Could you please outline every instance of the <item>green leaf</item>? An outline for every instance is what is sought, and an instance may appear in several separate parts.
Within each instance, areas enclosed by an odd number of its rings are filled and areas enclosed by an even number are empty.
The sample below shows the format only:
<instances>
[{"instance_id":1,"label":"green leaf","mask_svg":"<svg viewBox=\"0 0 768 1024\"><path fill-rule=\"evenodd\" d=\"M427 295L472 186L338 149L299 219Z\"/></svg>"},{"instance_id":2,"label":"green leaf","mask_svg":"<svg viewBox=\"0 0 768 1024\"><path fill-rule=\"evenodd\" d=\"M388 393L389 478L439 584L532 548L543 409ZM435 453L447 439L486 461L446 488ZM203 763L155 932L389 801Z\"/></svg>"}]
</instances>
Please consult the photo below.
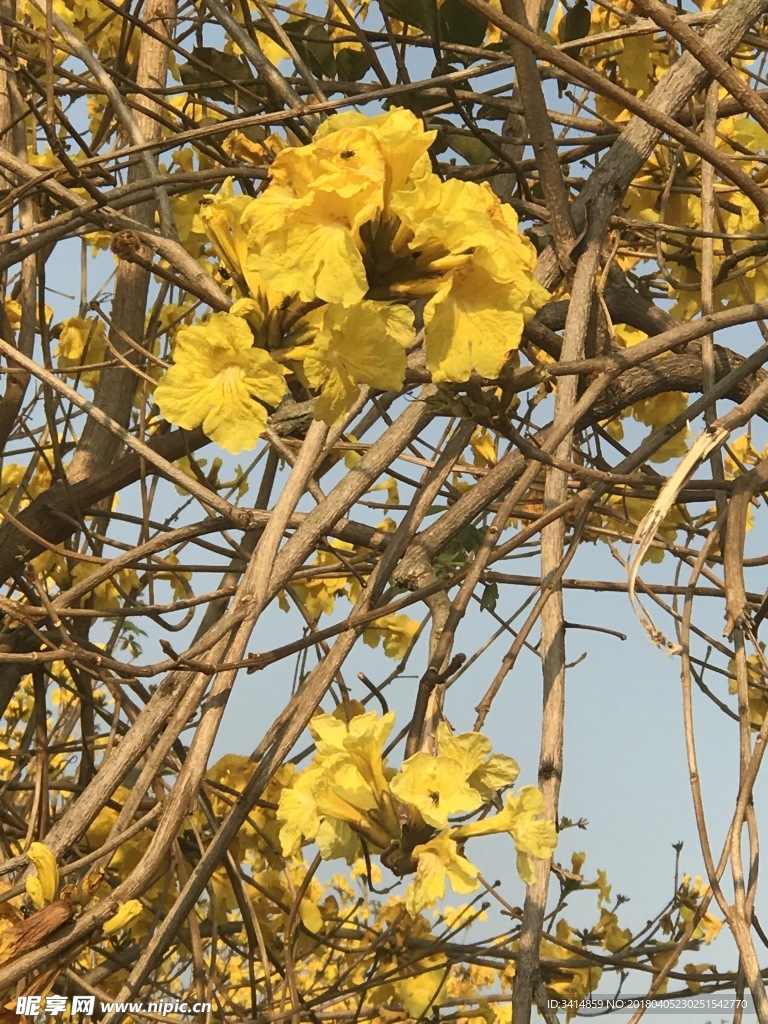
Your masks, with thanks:
<instances>
[{"instance_id":1,"label":"green leaf","mask_svg":"<svg viewBox=\"0 0 768 1024\"><path fill-rule=\"evenodd\" d=\"M346 47L336 52L336 75L339 81L360 81L370 69L370 64L367 54L362 50Z\"/></svg>"},{"instance_id":2,"label":"green leaf","mask_svg":"<svg viewBox=\"0 0 768 1024\"><path fill-rule=\"evenodd\" d=\"M499 595L498 584L492 583L485 586L480 602L480 606L481 610L495 611Z\"/></svg>"},{"instance_id":3,"label":"green leaf","mask_svg":"<svg viewBox=\"0 0 768 1024\"><path fill-rule=\"evenodd\" d=\"M187 88L189 92L214 102L231 104L235 102L236 94L254 92L259 94L263 92L250 67L244 58L219 51L213 47L204 46L195 48L190 52L194 60L180 65L178 70L182 82ZM211 88L211 83L219 83L223 81L235 83L231 86L219 86Z\"/></svg>"},{"instance_id":4,"label":"green leaf","mask_svg":"<svg viewBox=\"0 0 768 1024\"><path fill-rule=\"evenodd\" d=\"M390 17L421 28L430 35L434 35L434 30L436 26L436 7L435 0L380 0L380 5L383 11Z\"/></svg>"},{"instance_id":5,"label":"green leaf","mask_svg":"<svg viewBox=\"0 0 768 1024\"><path fill-rule=\"evenodd\" d=\"M440 36L443 41L477 47L481 45L485 36L487 25L486 19L468 6L461 0L445 0L440 9Z\"/></svg>"},{"instance_id":6,"label":"green leaf","mask_svg":"<svg viewBox=\"0 0 768 1024\"><path fill-rule=\"evenodd\" d=\"M486 164L492 162L495 158L492 150L480 139L466 131L452 131L447 134L447 145L462 157L470 164Z\"/></svg>"},{"instance_id":7,"label":"green leaf","mask_svg":"<svg viewBox=\"0 0 768 1024\"><path fill-rule=\"evenodd\" d=\"M507 117L510 111L491 102L491 103L482 104L479 108L476 117L477 121L492 120L499 120L504 121Z\"/></svg>"},{"instance_id":8,"label":"green leaf","mask_svg":"<svg viewBox=\"0 0 768 1024\"><path fill-rule=\"evenodd\" d=\"M314 74L330 79L336 77L336 62L329 33L323 24L305 19L287 22L284 29L293 42L298 52Z\"/></svg>"}]
</instances>

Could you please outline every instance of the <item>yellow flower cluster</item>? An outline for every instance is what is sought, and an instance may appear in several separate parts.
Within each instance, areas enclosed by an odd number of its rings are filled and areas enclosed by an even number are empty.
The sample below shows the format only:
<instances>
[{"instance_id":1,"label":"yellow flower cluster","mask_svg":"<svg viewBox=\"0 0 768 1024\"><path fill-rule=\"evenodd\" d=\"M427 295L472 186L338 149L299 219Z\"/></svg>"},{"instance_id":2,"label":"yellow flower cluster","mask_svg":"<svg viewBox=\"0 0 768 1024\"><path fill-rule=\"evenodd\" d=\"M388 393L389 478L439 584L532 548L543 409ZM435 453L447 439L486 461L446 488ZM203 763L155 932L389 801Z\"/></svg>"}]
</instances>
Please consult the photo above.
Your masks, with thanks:
<instances>
[{"instance_id":1,"label":"yellow flower cluster","mask_svg":"<svg viewBox=\"0 0 768 1024\"><path fill-rule=\"evenodd\" d=\"M303 386L319 392L316 415L330 424L344 418L363 387L398 392L405 382L406 350L416 341L416 328L423 326L427 367L435 381L464 382L474 373L494 379L522 338L523 323L549 296L534 280L535 249L519 231L513 209L500 203L488 185L452 180L445 182L432 173L428 150L435 137L412 112L396 108L373 118L351 111L326 120L309 146L283 148L272 163L269 186L256 199L235 195L230 181L200 209L202 224L239 300L229 313L214 314L206 323L178 330L173 364L155 393L163 417L186 428L202 424L207 434L231 452L253 446L267 421L264 405L275 405L286 391L282 373L294 373Z\"/></svg>"},{"instance_id":2,"label":"yellow flower cluster","mask_svg":"<svg viewBox=\"0 0 768 1024\"><path fill-rule=\"evenodd\" d=\"M448 880L455 892L465 894L477 888L478 869L459 852L459 844L474 836L509 832L518 851L518 870L524 881L532 881L532 857L549 858L557 842L554 823L538 820L543 810L543 796L532 785L508 796L502 812L458 827L450 826L450 816L477 811L501 790L513 784L520 770L512 758L492 753L489 739L478 733L453 734L444 722L438 728L438 755L420 752L407 759L399 772L389 767L382 751L396 719L393 711L383 716L365 712L357 702L348 702L331 714L317 714L309 725L317 750L312 764L298 775L281 792L277 814L283 855L296 856L305 840L315 841L324 860L343 858L352 864L364 850L377 854L398 873L417 873L406 894L406 908L412 917L444 897ZM424 842L409 847L415 836Z\"/></svg>"}]
</instances>

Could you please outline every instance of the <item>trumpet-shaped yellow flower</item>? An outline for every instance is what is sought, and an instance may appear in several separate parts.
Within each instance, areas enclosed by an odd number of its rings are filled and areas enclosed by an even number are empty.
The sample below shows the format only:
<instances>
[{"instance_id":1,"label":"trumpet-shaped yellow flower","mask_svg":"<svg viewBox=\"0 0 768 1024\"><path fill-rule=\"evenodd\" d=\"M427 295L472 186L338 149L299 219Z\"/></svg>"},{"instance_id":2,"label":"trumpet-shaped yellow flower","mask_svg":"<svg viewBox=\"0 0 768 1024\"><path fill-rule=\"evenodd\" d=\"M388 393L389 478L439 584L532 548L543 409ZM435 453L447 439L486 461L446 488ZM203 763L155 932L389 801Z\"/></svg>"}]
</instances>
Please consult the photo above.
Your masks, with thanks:
<instances>
[{"instance_id":1,"label":"trumpet-shaped yellow flower","mask_svg":"<svg viewBox=\"0 0 768 1024\"><path fill-rule=\"evenodd\" d=\"M347 721L336 715L316 715L309 724L309 729L315 739L319 758L324 758L341 751L349 755L360 773L376 794L388 794L389 787L385 774L384 746L394 724L395 712L389 712L382 717L374 713L356 714Z\"/></svg>"},{"instance_id":2,"label":"trumpet-shaped yellow flower","mask_svg":"<svg viewBox=\"0 0 768 1024\"><path fill-rule=\"evenodd\" d=\"M534 281L535 251L531 243L519 233L516 215L509 206L501 204L489 186L454 180L443 183L433 174L393 197L392 208L414 235L408 243L424 272L445 271L425 308L427 366L436 381L466 381L473 371L490 378L497 377L511 350L518 347L524 323L548 298L548 292Z\"/></svg>"},{"instance_id":3,"label":"trumpet-shaped yellow flower","mask_svg":"<svg viewBox=\"0 0 768 1024\"><path fill-rule=\"evenodd\" d=\"M556 968L550 965L551 979L547 981L547 990L558 995L561 999L573 1001L574 1005L580 1000L584 999L598 986L602 973L601 967L569 967L569 961L577 959L579 955L557 943L542 939L540 947L540 956L548 960L560 961L562 965ZM578 944L571 928L565 918L561 918L556 925L556 936L562 943ZM575 1007L573 1013L568 1012L566 1015L569 1020L576 1012Z\"/></svg>"},{"instance_id":4,"label":"trumpet-shaped yellow flower","mask_svg":"<svg viewBox=\"0 0 768 1024\"><path fill-rule=\"evenodd\" d=\"M245 210L241 223L248 235L250 251L248 267L284 294L296 293L304 302L319 298L329 302L350 306L361 300L369 286L359 248L361 227L376 217L382 208L385 167L383 155L373 133L363 128L354 128L336 132L305 147L285 149L272 164L270 187Z\"/></svg>"},{"instance_id":5,"label":"trumpet-shaped yellow flower","mask_svg":"<svg viewBox=\"0 0 768 1024\"><path fill-rule=\"evenodd\" d=\"M257 768L257 764L245 756L232 753L225 755L216 762L206 773L206 778L212 782L221 784L231 790L242 792ZM212 786L209 797L214 813L223 817L231 805L232 801L231 795L224 796Z\"/></svg>"},{"instance_id":6,"label":"trumpet-shaped yellow flower","mask_svg":"<svg viewBox=\"0 0 768 1024\"><path fill-rule=\"evenodd\" d=\"M431 172L427 151L434 137L410 111L395 109L371 119L354 111L329 118L308 146L283 148L271 166L269 187L254 200L232 194L231 182L201 214L211 241L243 292L265 300L265 310L275 308L283 296L294 296L303 302L322 300L330 305L304 318L318 330L313 345L298 344L289 355L303 361L303 372L310 385L321 390L316 415L333 424L351 407L361 383L390 391L403 388L406 348L413 336L413 318L406 305L362 304L370 288L377 298L423 297L427 366L436 381L466 381L473 373L496 378L512 350L519 345L524 322L549 296L534 280L535 250L519 230L513 209L500 203L488 185L454 180L444 182Z\"/></svg>"},{"instance_id":7,"label":"trumpet-shaped yellow flower","mask_svg":"<svg viewBox=\"0 0 768 1024\"><path fill-rule=\"evenodd\" d=\"M206 435L232 453L253 447L266 428L267 412L265 405L277 406L287 391L282 369L263 349L255 348L252 331L242 318L226 313L215 313L204 323L180 329L174 346L174 362L155 390L155 399L164 419L189 430L201 424Z\"/></svg>"},{"instance_id":8,"label":"trumpet-shaped yellow flower","mask_svg":"<svg viewBox=\"0 0 768 1024\"><path fill-rule=\"evenodd\" d=\"M59 883L59 874L56 860L52 852L45 844L38 842L32 842L27 852L29 859L36 869L36 875L29 876L26 880L25 885L27 891L37 909L41 909L55 898Z\"/></svg>"},{"instance_id":9,"label":"trumpet-shaped yellow flower","mask_svg":"<svg viewBox=\"0 0 768 1024\"><path fill-rule=\"evenodd\" d=\"M406 349L414 337L413 314L407 306L368 301L361 302L349 309L337 305L327 306L323 312L322 325L303 359L303 368L309 383L321 391L315 414L331 425L344 416L356 400L361 384L384 390L401 390L406 368Z\"/></svg>"},{"instance_id":10,"label":"trumpet-shaped yellow flower","mask_svg":"<svg viewBox=\"0 0 768 1024\"><path fill-rule=\"evenodd\" d=\"M437 734L439 756L421 751L405 761L400 772L391 781L391 790L399 800L417 808L426 823L436 828L446 828L449 815L476 810L499 790L514 782L520 770L514 760L503 755L492 755L490 740L478 733L467 733L454 736L448 724L440 723Z\"/></svg>"},{"instance_id":11,"label":"trumpet-shaped yellow flower","mask_svg":"<svg viewBox=\"0 0 768 1024\"><path fill-rule=\"evenodd\" d=\"M59 343L55 353L59 368L67 371L68 376L78 376L87 387L94 388L99 376L100 370L81 370L82 365L97 364L105 360L106 344L106 330L103 322L95 318L83 318L75 316L67 319L60 326Z\"/></svg>"},{"instance_id":12,"label":"trumpet-shaped yellow flower","mask_svg":"<svg viewBox=\"0 0 768 1024\"><path fill-rule=\"evenodd\" d=\"M469 785L478 792L484 801L489 799L499 790L514 783L519 773L519 767L515 760L505 755L492 753L490 740L482 734L473 732L454 735L446 722L440 722L437 728L438 749L441 755L452 759L461 764Z\"/></svg>"},{"instance_id":13,"label":"trumpet-shaped yellow flower","mask_svg":"<svg viewBox=\"0 0 768 1024\"><path fill-rule=\"evenodd\" d=\"M140 580L137 572L133 569L123 569L116 572L114 577L103 581L92 588L88 595L89 602L95 608L109 610L121 607L125 599L124 595L132 593L140 589ZM93 563L80 562L73 569L71 575L72 584L77 584L87 579L97 571L98 566Z\"/></svg>"},{"instance_id":14,"label":"trumpet-shaped yellow flower","mask_svg":"<svg viewBox=\"0 0 768 1024\"><path fill-rule=\"evenodd\" d=\"M353 112L328 119L309 146L284 149L272 163L270 188L247 207L241 222L252 250L249 266L280 291L297 294L305 302L318 298L350 307L362 299L369 287L362 254L361 228L381 217L393 193L414 178L423 178L429 170L427 151L436 133L425 132L419 119L406 110L395 109L372 119Z\"/></svg>"},{"instance_id":15,"label":"trumpet-shaped yellow flower","mask_svg":"<svg viewBox=\"0 0 768 1024\"><path fill-rule=\"evenodd\" d=\"M682 884L678 894L680 905L680 918L686 926L692 919L704 894L706 888L699 876L692 880L690 874L686 874L683 878ZM707 911L700 920L693 933L693 939L702 939L707 945L717 937L724 922Z\"/></svg>"},{"instance_id":16,"label":"trumpet-shaped yellow flower","mask_svg":"<svg viewBox=\"0 0 768 1024\"><path fill-rule=\"evenodd\" d=\"M439 258L438 253L469 256L474 255L477 263L496 280L514 282L526 295L531 287L531 275L536 263L535 251L529 241L519 233L517 217L511 207L502 204L487 183L479 184L453 179L443 183L436 175L431 174L395 196L392 204L393 210L414 233L408 247L429 257Z\"/></svg>"},{"instance_id":17,"label":"trumpet-shaped yellow flower","mask_svg":"<svg viewBox=\"0 0 768 1024\"><path fill-rule=\"evenodd\" d=\"M516 794L508 794L503 810L497 814L453 829L451 834L459 841L478 836L509 832L513 838L517 852L517 868L521 878L529 885L533 880L533 863L531 858L548 859L557 845L557 834L554 822L539 819L544 810L544 799L540 790L533 786L525 786Z\"/></svg>"},{"instance_id":18,"label":"trumpet-shaped yellow flower","mask_svg":"<svg viewBox=\"0 0 768 1024\"><path fill-rule=\"evenodd\" d=\"M468 380L473 371L492 379L498 376L511 351L519 346L525 319L521 309L510 294L508 285L495 282L485 271L469 262L444 280L427 305L424 311L427 366L436 382L459 382Z\"/></svg>"},{"instance_id":19,"label":"trumpet-shaped yellow flower","mask_svg":"<svg viewBox=\"0 0 768 1024\"><path fill-rule=\"evenodd\" d=\"M142 913L143 909L141 902L137 899L131 899L120 905L118 911L102 925L105 935L111 935L126 927L137 917Z\"/></svg>"},{"instance_id":20,"label":"trumpet-shaped yellow flower","mask_svg":"<svg viewBox=\"0 0 768 1024\"><path fill-rule=\"evenodd\" d=\"M422 751L404 761L401 772L394 776L390 784L395 797L405 803L417 808L426 823L436 828L445 829L450 815L476 810L484 800L475 788L469 785L464 766L452 758L432 755Z\"/></svg>"},{"instance_id":21,"label":"trumpet-shaped yellow flower","mask_svg":"<svg viewBox=\"0 0 768 1024\"><path fill-rule=\"evenodd\" d=\"M361 823L362 815L376 806L376 796L355 764L342 753L324 760L315 779L314 793L319 813L324 816L329 816L353 824Z\"/></svg>"},{"instance_id":22,"label":"trumpet-shaped yellow flower","mask_svg":"<svg viewBox=\"0 0 768 1024\"><path fill-rule=\"evenodd\" d=\"M263 279L249 267L248 260L250 252L246 233L241 224L242 215L252 201L250 196L235 194L233 179L228 177L223 184L219 193L206 196L207 203L200 208L200 215L208 237L217 256L224 264L238 286L244 297L260 301L260 305L266 309L278 304L281 297L271 290Z\"/></svg>"},{"instance_id":23,"label":"trumpet-shaped yellow flower","mask_svg":"<svg viewBox=\"0 0 768 1024\"><path fill-rule=\"evenodd\" d=\"M317 771L310 768L305 770L296 777L291 785L285 788L280 795L277 816L280 826L280 841L283 854L288 858L299 852L303 838L313 838L320 827L321 822L313 792L314 775Z\"/></svg>"},{"instance_id":24,"label":"trumpet-shaped yellow flower","mask_svg":"<svg viewBox=\"0 0 768 1024\"><path fill-rule=\"evenodd\" d=\"M605 949L611 952L616 952L621 949L625 949L631 942L632 938L631 929L623 929L619 927L617 914L601 907L600 919L593 930L600 938Z\"/></svg>"},{"instance_id":25,"label":"trumpet-shaped yellow flower","mask_svg":"<svg viewBox=\"0 0 768 1024\"><path fill-rule=\"evenodd\" d=\"M364 629L363 636L364 643L373 648L377 648L380 641L383 641L383 650L388 657L400 659L404 658L410 648L419 627L419 623L403 614L392 614L376 620Z\"/></svg>"},{"instance_id":26,"label":"trumpet-shaped yellow flower","mask_svg":"<svg viewBox=\"0 0 768 1024\"><path fill-rule=\"evenodd\" d=\"M323 818L314 837L323 860L343 859L349 863L355 862L362 854L360 837L346 822L331 818Z\"/></svg>"},{"instance_id":27,"label":"trumpet-shaped yellow flower","mask_svg":"<svg viewBox=\"0 0 768 1024\"><path fill-rule=\"evenodd\" d=\"M443 1004L449 994L446 983L449 977L448 962L443 955L435 955L419 963L419 973L394 982L395 997L402 1003L407 1014L414 1020L420 1020L428 1017L430 1010ZM432 968L428 970L422 969L426 963Z\"/></svg>"},{"instance_id":28,"label":"trumpet-shaped yellow flower","mask_svg":"<svg viewBox=\"0 0 768 1024\"><path fill-rule=\"evenodd\" d=\"M295 781L281 792L277 814L280 825L280 840L283 852L287 857L299 851L303 838L318 841L324 859L340 857L353 861L359 854L359 838L364 838L371 848L387 847L394 837L389 829L394 819L394 810L387 811L388 792L383 799L366 780L350 756L345 753L336 753L322 758L297 776Z\"/></svg>"},{"instance_id":29,"label":"trumpet-shaped yellow flower","mask_svg":"<svg viewBox=\"0 0 768 1024\"><path fill-rule=\"evenodd\" d=\"M316 133L315 139L320 140L342 130L363 128L373 133L381 150L386 169L384 201L388 202L391 195L404 188L411 181L418 181L430 174L431 166L427 152L437 135L437 131L425 131L422 122L410 110L396 107L373 118L355 111L344 112L326 120Z\"/></svg>"},{"instance_id":30,"label":"trumpet-shaped yellow flower","mask_svg":"<svg viewBox=\"0 0 768 1024\"><path fill-rule=\"evenodd\" d=\"M406 896L406 908L413 918L423 909L432 906L445 895L446 880L449 881L454 892L458 894L469 894L477 888L479 869L469 861L458 853L457 844L447 832L442 832L427 843L416 847L413 852L418 864L415 880L410 886Z\"/></svg>"}]
</instances>

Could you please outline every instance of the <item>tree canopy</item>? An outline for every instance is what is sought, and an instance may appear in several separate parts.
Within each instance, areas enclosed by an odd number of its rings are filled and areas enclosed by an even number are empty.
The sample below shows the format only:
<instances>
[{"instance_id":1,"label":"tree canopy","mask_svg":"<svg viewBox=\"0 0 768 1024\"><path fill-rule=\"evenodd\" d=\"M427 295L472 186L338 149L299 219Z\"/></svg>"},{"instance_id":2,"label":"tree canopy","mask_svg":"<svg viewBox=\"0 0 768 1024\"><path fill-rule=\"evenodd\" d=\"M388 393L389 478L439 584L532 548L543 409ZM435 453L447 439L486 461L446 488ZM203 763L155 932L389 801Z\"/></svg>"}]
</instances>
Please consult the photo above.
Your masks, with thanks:
<instances>
[{"instance_id":1,"label":"tree canopy","mask_svg":"<svg viewBox=\"0 0 768 1024\"><path fill-rule=\"evenodd\" d=\"M758 633L766 611L759 532L768 480L768 90L768 1L547 0L0 0L0 355L4 390L0 399L0 1016L56 1015L57 998L95 997L103 1024L200 1013L217 1022L567 1021L595 993L701 996L716 1018L750 997L759 1021L768 1022L764 961L768 930L758 903L760 818L752 798L768 737L768 661ZM566 859L557 844L565 830L587 828L559 808L565 733L572 711L569 603L585 592L616 593L630 627L670 656L704 874L692 877L680 846L672 883L636 927L590 842ZM698 710L721 716L721 756L738 779L724 836L712 826L701 783ZM510 712L514 680L536 666L538 765L525 772L491 724ZM227 712L252 716L253 748L220 754Z\"/></svg>"}]
</instances>

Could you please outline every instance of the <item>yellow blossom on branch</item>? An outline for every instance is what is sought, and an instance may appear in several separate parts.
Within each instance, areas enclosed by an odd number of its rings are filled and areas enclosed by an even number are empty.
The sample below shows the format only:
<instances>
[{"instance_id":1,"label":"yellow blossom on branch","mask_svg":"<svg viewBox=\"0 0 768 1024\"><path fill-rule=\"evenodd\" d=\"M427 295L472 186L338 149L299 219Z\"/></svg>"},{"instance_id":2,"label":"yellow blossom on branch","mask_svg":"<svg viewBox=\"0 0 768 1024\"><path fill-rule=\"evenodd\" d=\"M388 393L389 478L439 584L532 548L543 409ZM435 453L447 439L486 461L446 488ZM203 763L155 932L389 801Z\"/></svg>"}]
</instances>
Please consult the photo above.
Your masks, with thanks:
<instances>
[{"instance_id":1,"label":"yellow blossom on branch","mask_svg":"<svg viewBox=\"0 0 768 1024\"><path fill-rule=\"evenodd\" d=\"M432 969L425 970L421 969L418 973L395 982L394 988L397 999L401 1002L405 1010L413 1020L424 1019L432 1008L442 1005L447 997L446 983L448 979L448 962L444 956L436 955L425 959L419 964L420 969L427 965Z\"/></svg>"},{"instance_id":2,"label":"yellow blossom on branch","mask_svg":"<svg viewBox=\"0 0 768 1024\"><path fill-rule=\"evenodd\" d=\"M439 752L437 756L421 751L405 761L400 772L391 781L392 791L399 800L416 808L426 823L436 828L446 828L449 815L474 811L501 789L513 783L519 772L516 761L504 755L491 755L491 740L479 733L454 734L446 723L439 723L437 733Z\"/></svg>"},{"instance_id":3,"label":"yellow blossom on branch","mask_svg":"<svg viewBox=\"0 0 768 1024\"><path fill-rule=\"evenodd\" d=\"M252 201L249 196L235 194L232 177L224 181L219 193L206 196L206 201L200 208L200 216L214 251L236 283L243 297L261 301L265 307L277 304L279 297L270 290L262 278L248 267L248 258L250 252L246 233L241 224L241 217Z\"/></svg>"},{"instance_id":4,"label":"yellow blossom on branch","mask_svg":"<svg viewBox=\"0 0 768 1024\"><path fill-rule=\"evenodd\" d=\"M238 262L282 294L356 309L364 299L427 299L424 313L427 365L435 380L463 382L474 372L489 377L497 376L512 350L519 346L524 322L542 305L549 295L534 279L535 247L520 233L515 211L500 202L489 186L454 179L444 182L431 172L427 151L435 136L411 112L396 108L371 119L353 112L329 118L308 146L284 148L272 164L269 188L242 207L239 225L231 229L238 240ZM369 357L357 376L352 365L334 377L325 355L344 351L343 337L317 343L322 350L321 366L304 367L314 385L323 387L326 406L320 415L330 422L341 415L358 383L395 388L402 386L402 352L394 362ZM246 235L249 256L243 260L242 239ZM340 360L349 362L349 341ZM363 349L371 344L364 336Z\"/></svg>"},{"instance_id":5,"label":"yellow blossom on branch","mask_svg":"<svg viewBox=\"0 0 768 1024\"><path fill-rule=\"evenodd\" d=\"M577 954L558 943L544 940L540 943L540 956L549 961L547 965L547 975L553 979L546 982L547 991L556 994L560 999L573 1002L573 1012L567 1012L568 1019L575 1015L577 1002L584 999L597 987L603 971L599 966L587 967L583 966L573 967L568 966L569 960L580 959ZM556 925L556 936L559 941L573 945L578 944L570 926L565 918L561 918ZM550 961L560 961L562 966L555 967Z\"/></svg>"},{"instance_id":6,"label":"yellow blossom on branch","mask_svg":"<svg viewBox=\"0 0 768 1024\"><path fill-rule=\"evenodd\" d=\"M317 715L310 721L309 728L316 741L318 756L326 757L338 752L343 752L349 755L360 772L377 795L388 793L389 787L385 772L384 746L396 719L393 711L382 716L372 713L360 713L352 715L348 721L341 715Z\"/></svg>"},{"instance_id":7,"label":"yellow blossom on branch","mask_svg":"<svg viewBox=\"0 0 768 1024\"><path fill-rule=\"evenodd\" d=\"M416 847L413 852L418 864L415 880L409 888L406 898L406 908L413 918L424 908L431 906L444 896L447 880L456 894L468 894L477 889L479 869L459 853L456 841L450 837L449 832L442 832L427 843Z\"/></svg>"},{"instance_id":8,"label":"yellow blossom on branch","mask_svg":"<svg viewBox=\"0 0 768 1024\"><path fill-rule=\"evenodd\" d=\"M125 928L136 918L142 913L143 909L141 902L137 899L131 899L121 905L116 913L103 924L103 930L105 935L112 935Z\"/></svg>"},{"instance_id":9,"label":"yellow blossom on branch","mask_svg":"<svg viewBox=\"0 0 768 1024\"><path fill-rule=\"evenodd\" d=\"M383 650L388 657L402 659L408 651L419 628L419 623L405 615L391 614L376 620L364 629L363 640L369 647L376 648L383 640Z\"/></svg>"},{"instance_id":10,"label":"yellow blossom on branch","mask_svg":"<svg viewBox=\"0 0 768 1024\"><path fill-rule=\"evenodd\" d=\"M413 314L407 306L365 301L349 309L337 305L327 306L323 312L322 324L312 344L304 353L303 368L310 384L322 391L316 408L316 416L331 424L342 418L352 406L358 395L360 385L368 385L377 389L398 391L402 388L406 367L406 349L414 339Z\"/></svg>"},{"instance_id":11,"label":"yellow blossom on branch","mask_svg":"<svg viewBox=\"0 0 768 1024\"><path fill-rule=\"evenodd\" d=\"M53 901L58 890L59 880L59 872L55 857L50 849L45 844L38 842L32 842L27 852L30 861L36 869L36 873L28 877L25 884L27 892L36 908L40 909Z\"/></svg>"},{"instance_id":12,"label":"yellow blossom on branch","mask_svg":"<svg viewBox=\"0 0 768 1024\"><path fill-rule=\"evenodd\" d=\"M533 786L525 786L516 794L508 794L502 811L490 817L455 828L451 833L455 838L462 840L475 836L509 832L514 840L517 851L517 868L521 878L529 885L533 880L533 858L549 859L557 844L557 834L554 822L539 819L544 810L544 799L540 790Z\"/></svg>"},{"instance_id":13,"label":"yellow blossom on branch","mask_svg":"<svg viewBox=\"0 0 768 1024\"><path fill-rule=\"evenodd\" d=\"M393 198L392 208L412 234L407 244L421 270L439 275L425 309L427 366L435 380L466 381L474 370L486 377L496 377L511 351L519 345L525 320L548 299L548 292L534 281L535 249L519 231L515 211L500 202L487 184L479 185L454 179L444 183L434 174Z\"/></svg>"},{"instance_id":14,"label":"yellow blossom on branch","mask_svg":"<svg viewBox=\"0 0 768 1024\"><path fill-rule=\"evenodd\" d=\"M73 316L60 324L59 343L54 354L57 358L59 368L67 371L67 376L78 376L88 388L94 388L99 376L99 369L82 369L82 367L103 362L106 354L106 331L104 322L95 318L84 318Z\"/></svg>"},{"instance_id":15,"label":"yellow blossom on branch","mask_svg":"<svg viewBox=\"0 0 768 1024\"><path fill-rule=\"evenodd\" d=\"M283 370L265 350L255 347L252 331L244 319L227 313L214 313L207 322L179 329L174 350L174 362L155 390L155 398L163 418L189 430L201 424L206 435L233 454L253 447L266 428L267 418L266 405L277 406L287 392Z\"/></svg>"},{"instance_id":16,"label":"yellow blossom on branch","mask_svg":"<svg viewBox=\"0 0 768 1024\"><path fill-rule=\"evenodd\" d=\"M449 757L435 756L423 751L417 753L404 762L401 772L394 777L391 783L392 792L399 800L416 808L426 823L436 828L446 828L450 815L474 811L483 804L482 797L467 781L465 770L460 763Z\"/></svg>"},{"instance_id":17,"label":"yellow blossom on branch","mask_svg":"<svg viewBox=\"0 0 768 1024\"><path fill-rule=\"evenodd\" d=\"M490 740L482 734L473 732L454 735L447 722L440 722L437 728L438 747L441 755L455 760L462 766L469 785L477 791L483 801L489 800L496 792L514 783L519 773L519 767L514 759L502 754L493 754Z\"/></svg>"},{"instance_id":18,"label":"yellow blossom on branch","mask_svg":"<svg viewBox=\"0 0 768 1024\"><path fill-rule=\"evenodd\" d=\"M283 150L272 166L270 187L247 207L241 223L248 235L251 253L247 265L280 292L297 294L304 301L320 298L328 302L351 306L364 297L368 286L359 247L360 229L377 215L383 204L384 158L371 131L356 128L332 134L328 139L321 138L303 148Z\"/></svg>"}]
</instances>

